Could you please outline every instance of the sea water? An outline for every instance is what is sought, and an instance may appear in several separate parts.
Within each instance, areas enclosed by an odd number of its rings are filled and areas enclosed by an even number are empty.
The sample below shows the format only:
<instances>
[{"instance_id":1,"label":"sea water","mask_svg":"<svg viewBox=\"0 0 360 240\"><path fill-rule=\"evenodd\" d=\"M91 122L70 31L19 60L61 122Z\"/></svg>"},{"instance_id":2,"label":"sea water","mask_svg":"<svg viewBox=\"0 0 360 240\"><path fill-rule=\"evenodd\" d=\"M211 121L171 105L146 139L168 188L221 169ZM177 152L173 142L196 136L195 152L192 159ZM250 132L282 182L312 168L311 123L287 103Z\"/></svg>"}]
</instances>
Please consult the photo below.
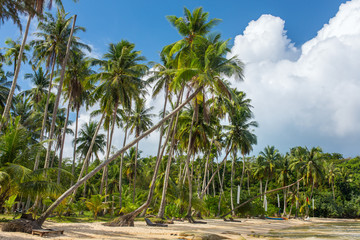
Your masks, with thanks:
<instances>
[{"instance_id":1,"label":"sea water","mask_svg":"<svg viewBox=\"0 0 360 240\"><path fill-rule=\"evenodd\" d=\"M334 221L335 222L317 223L312 223L308 225L305 225L274 231L272 231L264 236L273 239L296 239L315 240L336 239L349 240L360 239L360 221L346 221L342 222Z\"/></svg>"}]
</instances>

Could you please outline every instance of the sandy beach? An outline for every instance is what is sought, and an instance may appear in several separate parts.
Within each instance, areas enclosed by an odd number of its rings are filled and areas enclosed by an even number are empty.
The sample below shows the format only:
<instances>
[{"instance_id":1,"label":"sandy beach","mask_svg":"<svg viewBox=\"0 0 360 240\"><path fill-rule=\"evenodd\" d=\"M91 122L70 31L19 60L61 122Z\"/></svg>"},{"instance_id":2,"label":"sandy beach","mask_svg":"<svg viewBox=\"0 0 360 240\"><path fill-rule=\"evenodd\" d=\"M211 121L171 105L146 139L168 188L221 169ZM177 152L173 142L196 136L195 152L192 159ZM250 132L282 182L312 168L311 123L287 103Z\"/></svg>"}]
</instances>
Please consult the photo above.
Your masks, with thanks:
<instances>
[{"instance_id":1,"label":"sandy beach","mask_svg":"<svg viewBox=\"0 0 360 240\"><path fill-rule=\"evenodd\" d=\"M323 221L320 219L309 221L305 221L292 219L285 221L254 219L240 219L242 222L225 222L219 219L206 219L207 224L191 224L187 222L177 222L170 224L166 228L162 227L152 227L146 226L145 222L141 221L135 221L135 227L112 227L104 226L102 222L88 223L65 223L45 222L43 228L50 228L58 230L64 230L64 235L50 235L44 238L59 239L199 239L192 236L182 236L186 233L209 234L215 234L228 239L267 239L262 235L269 232L306 224L310 224L316 221ZM22 233L1 232L0 239L39 239L39 236Z\"/></svg>"}]
</instances>

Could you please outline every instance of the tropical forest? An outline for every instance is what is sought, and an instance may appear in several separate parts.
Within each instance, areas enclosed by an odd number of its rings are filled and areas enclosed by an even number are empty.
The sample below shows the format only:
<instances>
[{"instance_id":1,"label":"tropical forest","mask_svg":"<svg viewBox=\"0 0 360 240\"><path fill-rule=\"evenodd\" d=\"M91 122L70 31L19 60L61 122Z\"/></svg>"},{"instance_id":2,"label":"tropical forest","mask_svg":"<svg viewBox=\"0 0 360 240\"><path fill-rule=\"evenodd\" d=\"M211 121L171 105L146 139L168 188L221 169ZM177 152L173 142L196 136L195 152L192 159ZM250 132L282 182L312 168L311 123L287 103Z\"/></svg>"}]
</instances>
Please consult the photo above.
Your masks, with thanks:
<instances>
[{"instance_id":1,"label":"tropical forest","mask_svg":"<svg viewBox=\"0 0 360 240\"><path fill-rule=\"evenodd\" d=\"M246 81L246 66L241 60L241 56L230 56L230 40L213 31L214 26L221 26L221 21L201 7L190 9L184 7L183 16L167 15L169 30L174 29L180 34L178 40L159 49L159 62L150 62L134 42L123 39L107 44L107 51L99 58L91 57L92 46L86 44L78 35L87 30L77 24L77 16L66 11L60 1L26 0L27 1L5 0L0 5L0 24L10 21L16 25L21 39L8 39L0 44L0 220L4 231L24 231L39 228L48 220L56 222L103 222L109 226L134 226L146 216L157 223L178 219L197 223L195 219L258 218L269 216L290 219L313 217L332 218L358 218L360 214L360 156L348 157L340 153L326 152L319 146L294 146L284 153L271 143L258 153L252 150L258 140L256 132L260 127L253 112L252 101L244 91L233 86L232 82ZM139 143L154 133L158 137L155 156L148 154ZM79 111L89 111L91 118L84 124L79 124ZM162 104L160 112L156 112L148 99L158 99ZM24 88L18 84L20 79L29 83L30 88ZM34 19L38 19L35 31L29 27ZM73 139L70 149L65 146L66 139ZM25 25L21 21L20 16L26 16Z\"/></svg>"}]
</instances>

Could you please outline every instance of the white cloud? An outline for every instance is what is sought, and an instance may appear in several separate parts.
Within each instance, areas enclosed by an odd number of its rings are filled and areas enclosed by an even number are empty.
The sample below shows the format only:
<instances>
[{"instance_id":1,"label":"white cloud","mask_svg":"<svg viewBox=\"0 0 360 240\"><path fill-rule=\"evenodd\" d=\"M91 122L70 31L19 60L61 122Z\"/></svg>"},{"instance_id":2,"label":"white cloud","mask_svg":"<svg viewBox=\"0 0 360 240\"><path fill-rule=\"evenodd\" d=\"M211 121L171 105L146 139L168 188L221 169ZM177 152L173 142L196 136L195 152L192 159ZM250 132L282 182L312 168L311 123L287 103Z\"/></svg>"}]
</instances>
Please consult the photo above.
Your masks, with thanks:
<instances>
[{"instance_id":1,"label":"white cloud","mask_svg":"<svg viewBox=\"0 0 360 240\"><path fill-rule=\"evenodd\" d=\"M328 152L343 152L354 155L358 154L357 147L360 143L360 108L360 73L358 65L360 59L360 0L354 0L341 5L336 16L318 32L317 36L304 44L300 49L296 49L291 41L287 38L283 19L269 15L263 15L258 20L250 22L243 34L236 37L231 55L237 55L246 63L245 82L240 84L235 84L238 88L246 92L253 101L255 116L260 125L257 131L259 144L256 150L260 150L267 145L274 145L285 151L294 146L300 145L315 146L320 145Z\"/></svg>"}]
</instances>

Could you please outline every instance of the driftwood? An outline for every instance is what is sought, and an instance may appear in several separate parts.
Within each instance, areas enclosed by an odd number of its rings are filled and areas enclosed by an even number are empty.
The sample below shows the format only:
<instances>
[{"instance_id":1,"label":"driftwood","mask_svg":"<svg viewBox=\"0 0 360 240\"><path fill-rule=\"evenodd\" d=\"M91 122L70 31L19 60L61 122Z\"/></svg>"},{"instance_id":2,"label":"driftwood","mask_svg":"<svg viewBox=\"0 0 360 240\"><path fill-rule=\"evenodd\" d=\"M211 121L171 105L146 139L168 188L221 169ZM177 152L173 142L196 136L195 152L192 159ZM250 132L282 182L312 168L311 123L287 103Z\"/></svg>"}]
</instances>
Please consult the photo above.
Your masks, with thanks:
<instances>
[{"instance_id":1,"label":"driftwood","mask_svg":"<svg viewBox=\"0 0 360 240\"><path fill-rule=\"evenodd\" d=\"M282 190L286 188L288 188L296 184L302 180L303 180L304 177L291 184L283 187L271 190L258 195L242 203L230 211L222 215L221 218L224 218L229 214L235 210L243 206L257 198L258 198L270 193Z\"/></svg>"}]
</instances>

